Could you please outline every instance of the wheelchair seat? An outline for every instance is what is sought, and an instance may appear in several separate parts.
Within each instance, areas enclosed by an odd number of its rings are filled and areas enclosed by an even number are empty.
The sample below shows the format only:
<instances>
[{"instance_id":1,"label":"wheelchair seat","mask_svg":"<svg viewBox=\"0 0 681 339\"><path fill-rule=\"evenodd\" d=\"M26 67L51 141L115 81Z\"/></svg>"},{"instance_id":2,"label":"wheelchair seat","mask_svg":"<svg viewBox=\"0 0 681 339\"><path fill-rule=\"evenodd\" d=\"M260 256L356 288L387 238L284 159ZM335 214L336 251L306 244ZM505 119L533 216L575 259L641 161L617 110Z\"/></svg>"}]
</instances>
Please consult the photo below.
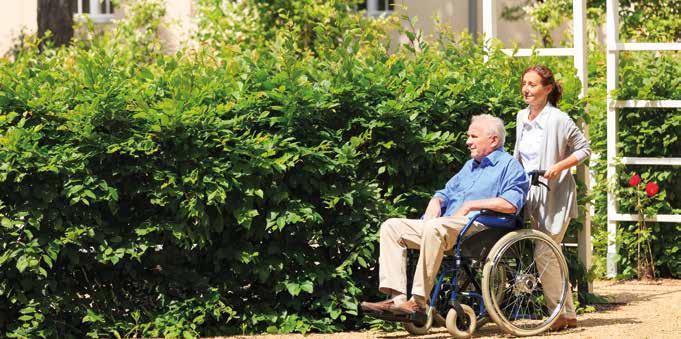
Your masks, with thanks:
<instances>
[{"instance_id":1,"label":"wheelchair seat","mask_svg":"<svg viewBox=\"0 0 681 339\"><path fill-rule=\"evenodd\" d=\"M497 242L500 239L509 232L507 229L499 228L486 228L468 237L466 237L461 246L461 253L462 257L473 259L481 260L485 258L491 249ZM445 252L445 255L453 256L455 247L450 250Z\"/></svg>"}]
</instances>

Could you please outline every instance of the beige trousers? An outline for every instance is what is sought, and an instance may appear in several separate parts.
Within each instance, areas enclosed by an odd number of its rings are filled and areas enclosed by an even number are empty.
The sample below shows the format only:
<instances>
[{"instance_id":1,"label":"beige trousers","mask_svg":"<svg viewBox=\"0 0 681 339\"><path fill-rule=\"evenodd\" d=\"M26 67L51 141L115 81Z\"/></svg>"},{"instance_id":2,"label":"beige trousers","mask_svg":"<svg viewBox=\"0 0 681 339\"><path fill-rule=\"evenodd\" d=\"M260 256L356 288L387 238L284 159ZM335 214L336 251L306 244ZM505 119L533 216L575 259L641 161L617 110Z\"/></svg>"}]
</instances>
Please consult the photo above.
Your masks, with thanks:
<instances>
[{"instance_id":1,"label":"beige trousers","mask_svg":"<svg viewBox=\"0 0 681 339\"><path fill-rule=\"evenodd\" d=\"M379 291L389 294L391 289L406 295L407 285L407 274L406 270L407 248L420 250L418 262L414 275L412 287L412 295L420 296L428 300L438 272L443 257L443 253L453 247L460 232L468 221L468 217L441 217L428 220L404 219L393 218L389 219L382 224L380 230L379 284ZM481 225L476 223L471 231L475 232Z\"/></svg>"},{"instance_id":2,"label":"beige trousers","mask_svg":"<svg viewBox=\"0 0 681 339\"><path fill-rule=\"evenodd\" d=\"M538 242L535 251L535 260L538 272L540 272L540 279L544 288L544 293L546 297L547 306L551 309L555 307L561 291L562 285L559 266L554 257L550 253L550 248L544 242ZM568 226L569 222L564 226L559 234L554 234L532 221L531 220L532 227L544 233L550 237L560 246ZM565 304L564 315L570 318L576 318L576 314L572 294L572 287L568 281L568 287L569 293Z\"/></svg>"}]
</instances>

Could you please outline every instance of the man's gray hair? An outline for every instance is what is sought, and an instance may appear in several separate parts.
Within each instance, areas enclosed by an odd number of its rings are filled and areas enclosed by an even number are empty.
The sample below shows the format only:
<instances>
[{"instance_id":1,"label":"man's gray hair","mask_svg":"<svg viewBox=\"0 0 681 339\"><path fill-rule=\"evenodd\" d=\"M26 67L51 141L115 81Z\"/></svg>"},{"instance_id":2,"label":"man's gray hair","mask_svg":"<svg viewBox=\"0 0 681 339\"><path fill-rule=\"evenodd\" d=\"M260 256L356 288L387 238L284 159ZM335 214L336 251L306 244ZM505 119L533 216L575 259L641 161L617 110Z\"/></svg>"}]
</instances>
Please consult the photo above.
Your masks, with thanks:
<instances>
[{"instance_id":1,"label":"man's gray hair","mask_svg":"<svg viewBox=\"0 0 681 339\"><path fill-rule=\"evenodd\" d=\"M505 139L506 133L504 124L503 120L499 118L489 114L480 114L472 117L471 123L478 121L484 122L485 130L489 135L496 135L499 139L499 148L503 147L505 143Z\"/></svg>"}]
</instances>

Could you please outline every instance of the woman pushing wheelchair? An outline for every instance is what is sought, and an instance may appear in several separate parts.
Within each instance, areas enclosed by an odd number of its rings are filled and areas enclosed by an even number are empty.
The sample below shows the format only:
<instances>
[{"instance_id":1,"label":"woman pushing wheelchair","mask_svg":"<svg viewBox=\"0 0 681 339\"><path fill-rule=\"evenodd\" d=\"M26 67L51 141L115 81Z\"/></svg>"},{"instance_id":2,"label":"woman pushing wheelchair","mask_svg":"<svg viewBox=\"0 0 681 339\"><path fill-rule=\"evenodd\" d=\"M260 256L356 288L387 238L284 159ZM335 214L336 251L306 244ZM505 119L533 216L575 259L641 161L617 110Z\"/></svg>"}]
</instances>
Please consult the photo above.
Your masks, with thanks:
<instances>
[{"instance_id":1,"label":"woman pushing wheelchair","mask_svg":"<svg viewBox=\"0 0 681 339\"><path fill-rule=\"evenodd\" d=\"M553 72L547 67L540 64L526 68L521 77L521 95L528 106L517 114L516 141L514 149L514 157L520 161L526 171L546 169L544 176L548 181L548 187L532 186L525 207L525 217L529 220L532 227L548 235L557 243L561 244L571 218L577 217L576 185L570 169L582 162L590 156L591 152L587 139L569 116L557 108L562 95L562 86L556 82ZM544 262L538 256L537 264L542 272L542 279L548 303L554 300L561 281L555 279L557 267ZM571 295L567 300L564 312L551 327L552 331L567 328L577 327L576 314ZM540 246L535 252L545 250Z\"/></svg>"}]
</instances>

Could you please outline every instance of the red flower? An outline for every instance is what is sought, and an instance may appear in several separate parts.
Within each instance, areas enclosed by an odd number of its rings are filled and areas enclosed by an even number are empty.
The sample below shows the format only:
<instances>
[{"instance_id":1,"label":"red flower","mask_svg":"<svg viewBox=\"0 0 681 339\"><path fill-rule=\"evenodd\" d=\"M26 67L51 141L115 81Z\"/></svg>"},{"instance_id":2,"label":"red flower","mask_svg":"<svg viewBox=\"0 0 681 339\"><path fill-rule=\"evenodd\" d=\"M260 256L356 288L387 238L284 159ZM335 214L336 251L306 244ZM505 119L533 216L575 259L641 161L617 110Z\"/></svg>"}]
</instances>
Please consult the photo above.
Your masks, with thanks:
<instances>
[{"instance_id":1,"label":"red flower","mask_svg":"<svg viewBox=\"0 0 681 339\"><path fill-rule=\"evenodd\" d=\"M641 183L641 178L638 174L634 174L629 180L629 184L631 187L635 187L636 186L640 183Z\"/></svg>"},{"instance_id":2,"label":"red flower","mask_svg":"<svg viewBox=\"0 0 681 339\"><path fill-rule=\"evenodd\" d=\"M657 183L655 182L648 182L646 185L645 190L648 197L651 197L655 195L659 192L659 187Z\"/></svg>"}]
</instances>

